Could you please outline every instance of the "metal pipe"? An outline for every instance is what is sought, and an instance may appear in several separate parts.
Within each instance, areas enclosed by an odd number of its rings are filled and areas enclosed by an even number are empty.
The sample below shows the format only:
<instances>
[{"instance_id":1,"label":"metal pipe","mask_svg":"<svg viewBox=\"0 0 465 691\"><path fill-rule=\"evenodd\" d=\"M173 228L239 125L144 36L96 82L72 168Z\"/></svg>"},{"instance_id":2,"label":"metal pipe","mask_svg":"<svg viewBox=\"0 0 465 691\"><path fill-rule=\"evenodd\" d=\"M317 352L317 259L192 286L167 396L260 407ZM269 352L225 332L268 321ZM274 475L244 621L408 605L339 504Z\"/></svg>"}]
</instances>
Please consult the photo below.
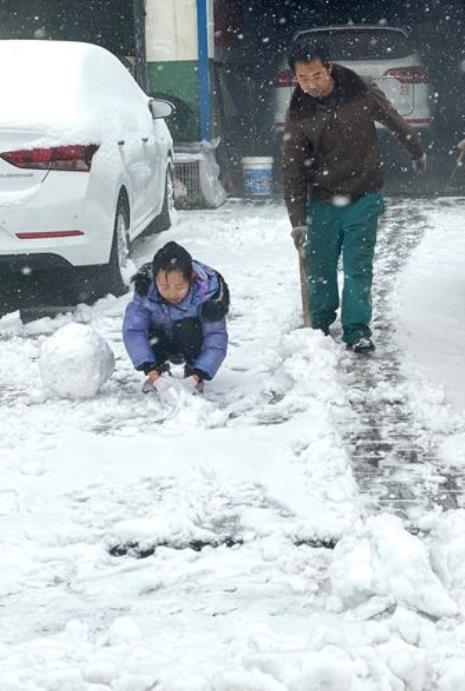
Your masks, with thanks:
<instances>
[{"instance_id":1,"label":"metal pipe","mask_svg":"<svg viewBox=\"0 0 465 691\"><path fill-rule=\"evenodd\" d=\"M209 85L208 43L208 10L207 6L208 0L197 0L197 21L198 43L199 79L199 106L200 128L201 138L210 141L211 139L211 115Z\"/></svg>"}]
</instances>

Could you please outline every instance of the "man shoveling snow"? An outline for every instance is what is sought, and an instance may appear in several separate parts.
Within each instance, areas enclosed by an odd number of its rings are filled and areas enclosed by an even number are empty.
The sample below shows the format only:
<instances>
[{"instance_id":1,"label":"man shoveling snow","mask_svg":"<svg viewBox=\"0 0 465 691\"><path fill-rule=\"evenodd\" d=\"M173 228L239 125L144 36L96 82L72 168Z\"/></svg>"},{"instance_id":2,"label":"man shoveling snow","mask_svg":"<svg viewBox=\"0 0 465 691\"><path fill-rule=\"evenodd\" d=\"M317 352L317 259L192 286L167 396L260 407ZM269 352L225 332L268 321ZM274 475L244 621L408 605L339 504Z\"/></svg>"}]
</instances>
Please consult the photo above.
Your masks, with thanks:
<instances>
[{"instance_id":1,"label":"man shoveling snow","mask_svg":"<svg viewBox=\"0 0 465 691\"><path fill-rule=\"evenodd\" d=\"M152 263L143 265L133 278L135 288L134 297L127 307L123 324L123 337L126 348L135 368L147 376L143 389L144 393L153 390L160 395L166 394L175 384L170 372L170 364L184 363L183 387L192 392L203 391L203 382L214 378L226 355L228 339L225 319L229 306L229 291L226 283L218 272L192 258L186 249L174 242L169 242L155 254Z\"/></svg>"},{"instance_id":2,"label":"man shoveling snow","mask_svg":"<svg viewBox=\"0 0 465 691\"><path fill-rule=\"evenodd\" d=\"M390 130L412 157L414 170L425 172L426 156L423 145L418 135L374 85L365 83L355 72L330 62L328 46L305 39L293 44L289 55L289 65L297 81L289 107L284 138L283 171L284 194L292 229L291 236L304 261L312 327L328 334L339 306L337 266L339 257L342 252L344 281L341 310L343 338L347 348L357 353L365 353L374 349L370 330L373 262L377 231L378 218L384 211L382 170L379 155L375 122L379 122Z\"/></svg>"}]
</instances>

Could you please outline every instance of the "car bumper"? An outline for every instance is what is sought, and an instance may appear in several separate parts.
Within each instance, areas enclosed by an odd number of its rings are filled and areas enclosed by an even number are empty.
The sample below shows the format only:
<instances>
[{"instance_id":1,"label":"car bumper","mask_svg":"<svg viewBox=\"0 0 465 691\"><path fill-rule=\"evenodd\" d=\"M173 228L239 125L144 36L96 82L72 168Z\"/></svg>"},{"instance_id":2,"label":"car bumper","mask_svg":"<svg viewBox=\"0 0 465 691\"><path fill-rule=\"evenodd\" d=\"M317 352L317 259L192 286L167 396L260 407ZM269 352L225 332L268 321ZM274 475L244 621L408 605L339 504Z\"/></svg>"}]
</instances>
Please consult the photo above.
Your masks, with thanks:
<instances>
[{"instance_id":1,"label":"car bumper","mask_svg":"<svg viewBox=\"0 0 465 691\"><path fill-rule=\"evenodd\" d=\"M89 195L89 175L83 173L51 172L42 183L25 195L15 198L14 194L0 195L0 262L2 266L8 265L26 268L61 266L85 266L107 263L113 229L103 210L103 205Z\"/></svg>"},{"instance_id":2,"label":"car bumper","mask_svg":"<svg viewBox=\"0 0 465 691\"><path fill-rule=\"evenodd\" d=\"M74 266L63 257L57 254L47 253L38 253L34 253L21 255L15 254L10 255L4 254L0 254L0 269L16 273L21 273L25 275L38 271L61 270L70 269Z\"/></svg>"}]
</instances>

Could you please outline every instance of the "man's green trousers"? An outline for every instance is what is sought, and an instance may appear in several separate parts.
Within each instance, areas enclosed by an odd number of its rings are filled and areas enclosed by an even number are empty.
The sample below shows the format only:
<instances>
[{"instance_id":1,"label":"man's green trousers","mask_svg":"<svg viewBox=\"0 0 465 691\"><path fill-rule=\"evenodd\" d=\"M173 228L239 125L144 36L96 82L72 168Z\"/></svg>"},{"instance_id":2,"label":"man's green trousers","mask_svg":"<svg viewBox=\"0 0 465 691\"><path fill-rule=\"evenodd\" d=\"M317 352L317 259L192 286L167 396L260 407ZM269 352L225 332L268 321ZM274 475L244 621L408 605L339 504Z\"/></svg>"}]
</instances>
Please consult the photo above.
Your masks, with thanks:
<instances>
[{"instance_id":1,"label":"man's green trousers","mask_svg":"<svg viewBox=\"0 0 465 691\"><path fill-rule=\"evenodd\" d=\"M378 217L384 212L384 202L381 194L377 192L367 194L352 203L343 206L321 202L310 202L308 209L308 229L306 242L304 246L306 271L309 291L312 327L326 331L335 318L339 303L338 280L337 272L339 256L342 252L342 263L344 279L342 295L341 318L343 330L343 339L345 343L352 344L360 338L372 336L369 326L372 314L371 295L374 251L376 242Z\"/></svg>"}]
</instances>

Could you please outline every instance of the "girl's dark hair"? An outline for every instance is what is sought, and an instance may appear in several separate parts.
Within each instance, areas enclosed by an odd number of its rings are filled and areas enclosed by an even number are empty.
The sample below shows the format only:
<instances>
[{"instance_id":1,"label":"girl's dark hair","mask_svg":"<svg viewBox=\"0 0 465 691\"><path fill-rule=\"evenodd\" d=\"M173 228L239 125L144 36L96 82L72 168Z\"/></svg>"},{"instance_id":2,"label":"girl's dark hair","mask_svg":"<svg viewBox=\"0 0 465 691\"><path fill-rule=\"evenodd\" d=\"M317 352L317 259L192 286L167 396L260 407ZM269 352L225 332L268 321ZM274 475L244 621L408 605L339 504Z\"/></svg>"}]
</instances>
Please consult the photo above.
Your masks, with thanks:
<instances>
[{"instance_id":1,"label":"girl's dark hair","mask_svg":"<svg viewBox=\"0 0 465 691\"><path fill-rule=\"evenodd\" d=\"M161 270L168 273L175 270L180 270L186 280L191 281L193 274L192 257L185 248L173 241L170 241L157 251L153 258L152 265L152 271L154 280Z\"/></svg>"},{"instance_id":2,"label":"girl's dark hair","mask_svg":"<svg viewBox=\"0 0 465 691\"><path fill-rule=\"evenodd\" d=\"M288 55L288 65L295 74L295 66L297 62L308 63L319 58L325 67L329 67L330 63L330 54L328 48L323 44L319 44L314 40L301 38L303 39L297 39L291 46Z\"/></svg>"}]
</instances>

